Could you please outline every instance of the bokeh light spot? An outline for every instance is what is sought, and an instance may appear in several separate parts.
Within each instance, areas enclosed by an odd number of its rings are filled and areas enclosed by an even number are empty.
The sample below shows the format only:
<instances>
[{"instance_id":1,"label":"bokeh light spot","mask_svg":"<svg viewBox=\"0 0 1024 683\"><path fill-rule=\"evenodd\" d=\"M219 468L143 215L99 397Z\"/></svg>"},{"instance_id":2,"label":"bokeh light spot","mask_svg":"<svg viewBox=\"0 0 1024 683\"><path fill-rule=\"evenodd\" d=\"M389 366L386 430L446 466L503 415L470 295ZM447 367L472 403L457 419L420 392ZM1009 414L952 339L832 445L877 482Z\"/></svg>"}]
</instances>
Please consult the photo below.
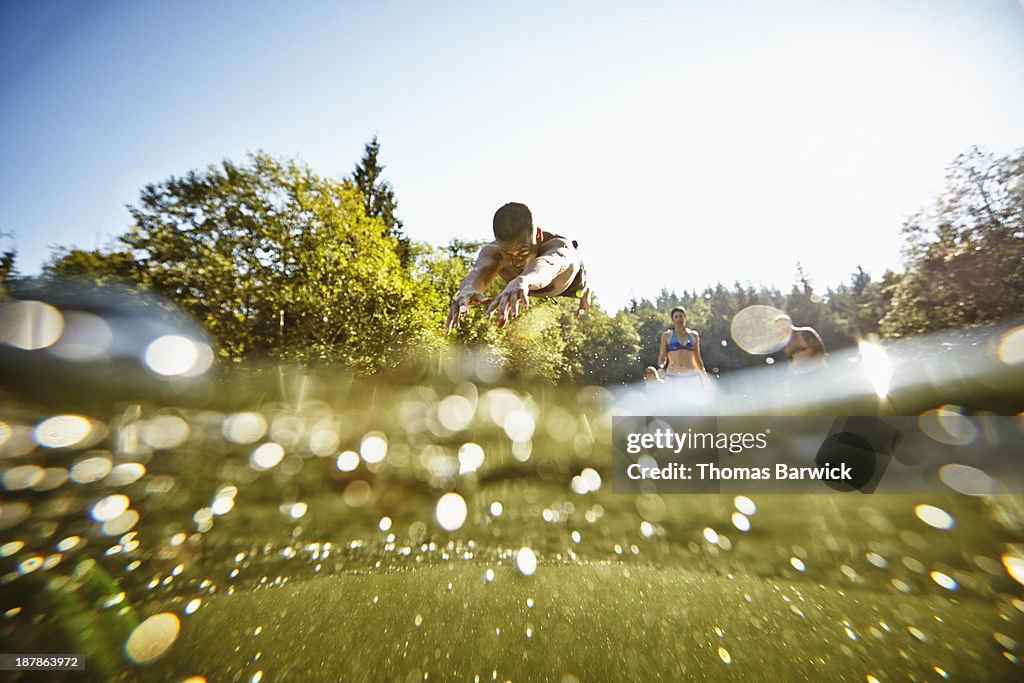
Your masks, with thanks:
<instances>
[{"instance_id":1,"label":"bokeh light spot","mask_svg":"<svg viewBox=\"0 0 1024 683\"><path fill-rule=\"evenodd\" d=\"M60 337L64 329L64 318L60 311L48 304L41 302L28 300L3 304L0 308L0 342L25 350L37 350L52 346Z\"/></svg>"},{"instance_id":2,"label":"bokeh light spot","mask_svg":"<svg viewBox=\"0 0 1024 683\"><path fill-rule=\"evenodd\" d=\"M468 511L466 503L462 496L457 493L452 492L446 494L440 498L436 506L436 519L443 528L448 531L453 531L461 528L466 519Z\"/></svg>"},{"instance_id":3,"label":"bokeh light spot","mask_svg":"<svg viewBox=\"0 0 1024 683\"><path fill-rule=\"evenodd\" d=\"M162 656L176 641L180 632L180 621L176 615L169 613L161 613L150 617L136 627L129 637L125 645L125 652L132 661L139 664L144 664L152 661Z\"/></svg>"}]
</instances>

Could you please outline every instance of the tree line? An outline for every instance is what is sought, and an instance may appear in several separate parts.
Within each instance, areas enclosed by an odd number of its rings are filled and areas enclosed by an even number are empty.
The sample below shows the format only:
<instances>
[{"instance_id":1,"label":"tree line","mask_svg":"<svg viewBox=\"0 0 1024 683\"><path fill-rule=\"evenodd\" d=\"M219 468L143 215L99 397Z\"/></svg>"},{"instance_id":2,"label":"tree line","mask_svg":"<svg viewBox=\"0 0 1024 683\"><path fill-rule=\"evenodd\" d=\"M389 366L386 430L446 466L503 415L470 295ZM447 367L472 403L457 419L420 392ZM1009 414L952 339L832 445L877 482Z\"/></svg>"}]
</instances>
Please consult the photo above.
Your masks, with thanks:
<instances>
[{"instance_id":1,"label":"tree line","mask_svg":"<svg viewBox=\"0 0 1024 683\"><path fill-rule=\"evenodd\" d=\"M888 340L951 328L964 328L1024 313L1024 150L1000 157L974 148L952 162L939 198L905 221L904 272L887 271L877 280L858 266L847 281L817 291L800 268L789 291L733 283L694 291L662 291L654 300L640 299L613 313L598 305L577 320L574 300L533 300L530 312L502 331L475 314L451 337L444 337L443 324L449 302L483 242L453 240L443 247L410 240L404 233L393 186L383 177L379 142L374 137L350 176L336 179L320 176L302 162L256 152L240 164L229 160L145 186L129 209L134 224L108 247L94 250L58 248L44 267L41 279L83 280L94 283L127 282L176 302L209 330L224 358L239 361L258 359L339 363L363 373L380 372L412 358L434 358L453 347L482 348L511 375L533 375L551 380L611 384L638 380L643 366L655 363L659 333L668 327L668 310L680 304L689 310L689 325L701 331L703 356L709 371L719 374L765 363L765 357L749 355L734 343L729 333L733 315L749 305L771 305L788 313L796 324L816 327L829 350L847 347L872 334ZM0 254L0 278L6 291L19 287L14 249Z\"/></svg>"}]
</instances>

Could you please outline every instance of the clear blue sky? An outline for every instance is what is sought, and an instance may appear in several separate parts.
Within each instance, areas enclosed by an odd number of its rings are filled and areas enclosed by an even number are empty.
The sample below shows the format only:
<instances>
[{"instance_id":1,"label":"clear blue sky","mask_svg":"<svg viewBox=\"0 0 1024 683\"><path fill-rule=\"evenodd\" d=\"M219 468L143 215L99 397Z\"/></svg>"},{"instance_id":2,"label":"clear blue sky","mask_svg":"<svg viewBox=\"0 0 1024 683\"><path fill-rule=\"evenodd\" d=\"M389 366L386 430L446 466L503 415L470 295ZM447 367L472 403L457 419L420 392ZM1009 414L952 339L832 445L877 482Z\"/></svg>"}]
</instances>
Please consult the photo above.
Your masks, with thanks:
<instances>
[{"instance_id":1,"label":"clear blue sky","mask_svg":"<svg viewBox=\"0 0 1024 683\"><path fill-rule=\"evenodd\" d=\"M423 3L419 2L94 2L7 0L0 7L0 231L12 233L0 246L17 248L20 272L37 273L53 245L101 247L130 226L126 209L143 185L258 149L301 158L323 175L349 174L370 137L376 134L409 236L434 243L488 236L492 212L505 201L525 201L542 227L580 240L600 300L610 309L665 289L698 289L718 281L790 286L799 261L819 289L845 281L858 264L876 276L900 263L901 223L940 190L945 167L973 144L1003 154L1024 145L1024 10L1018 0L906 0L796 1Z\"/></svg>"}]
</instances>

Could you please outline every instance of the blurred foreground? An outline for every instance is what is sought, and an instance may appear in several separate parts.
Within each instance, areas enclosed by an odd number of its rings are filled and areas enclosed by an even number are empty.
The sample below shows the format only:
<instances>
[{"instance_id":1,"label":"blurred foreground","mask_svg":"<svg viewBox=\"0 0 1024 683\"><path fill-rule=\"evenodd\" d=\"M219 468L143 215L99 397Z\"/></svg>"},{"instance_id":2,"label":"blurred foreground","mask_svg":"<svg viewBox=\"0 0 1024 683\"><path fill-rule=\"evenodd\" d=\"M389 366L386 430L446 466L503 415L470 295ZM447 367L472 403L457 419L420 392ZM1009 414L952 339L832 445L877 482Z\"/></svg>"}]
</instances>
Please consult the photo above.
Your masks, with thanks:
<instances>
[{"instance_id":1,"label":"blurred foreground","mask_svg":"<svg viewBox=\"0 0 1024 683\"><path fill-rule=\"evenodd\" d=\"M159 331L137 353L150 364L137 383L106 384L85 365L70 365L43 384L25 369L32 356L5 357L6 392L0 398L0 651L7 653L82 653L85 672L11 672L8 680L290 681L351 680L849 680L1017 680L1024 674L1024 496L864 495L805 496L615 495L610 492L611 414L652 413L650 401L636 388L615 395L603 389L515 385L476 356L453 357L433 368L360 383L338 373L276 368L229 373L214 380L192 370L204 355L199 337L180 330L171 358L193 358L192 364L162 360L152 345L169 335ZM713 410L726 413L816 410L826 413L1021 410L1024 405L1016 328L999 331L963 364L944 362L938 353L892 355L885 393L856 359L833 358L844 374L799 397L777 389L779 376L762 371L725 382ZM686 409L668 402L662 415Z\"/></svg>"}]
</instances>

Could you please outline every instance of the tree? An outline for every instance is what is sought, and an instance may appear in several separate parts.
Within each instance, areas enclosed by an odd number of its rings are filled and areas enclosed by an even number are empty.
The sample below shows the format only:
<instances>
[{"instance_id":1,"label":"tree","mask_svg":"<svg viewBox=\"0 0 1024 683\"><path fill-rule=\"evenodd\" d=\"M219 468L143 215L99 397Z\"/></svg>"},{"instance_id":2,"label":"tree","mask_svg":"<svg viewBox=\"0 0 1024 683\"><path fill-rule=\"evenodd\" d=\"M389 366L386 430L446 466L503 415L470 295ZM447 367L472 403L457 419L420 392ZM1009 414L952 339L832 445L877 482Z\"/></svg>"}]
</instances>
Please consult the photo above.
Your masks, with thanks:
<instances>
[{"instance_id":1,"label":"tree","mask_svg":"<svg viewBox=\"0 0 1024 683\"><path fill-rule=\"evenodd\" d=\"M124 250L107 252L100 250L85 250L74 248L58 247L48 263L43 266L43 275L50 278L91 281L97 284L103 284L111 281L130 282L142 285L147 285L146 274L130 252Z\"/></svg>"},{"instance_id":2,"label":"tree","mask_svg":"<svg viewBox=\"0 0 1024 683\"><path fill-rule=\"evenodd\" d=\"M222 353L234 359L270 356L282 358L334 360L367 372L397 364L406 354L431 345L430 327L441 328L436 312L425 307L426 282L403 267L397 254L398 239L389 235L381 218L366 216L364 198L352 181L320 178L302 163L255 153L243 165L229 161L144 187L138 202L128 208L136 224L119 239L118 248L110 252L63 251L46 267L49 275L86 274L93 279L124 276L175 301L206 326L220 344Z\"/></svg>"},{"instance_id":3,"label":"tree","mask_svg":"<svg viewBox=\"0 0 1024 683\"><path fill-rule=\"evenodd\" d=\"M379 139L375 136L364 148L364 155L353 171L353 181L362 196L366 216L381 219L387 235L398 240L397 252L403 265L408 265L410 261L410 240L402 234L403 223L396 217L397 203L391 183L383 179L382 174L385 166L380 164L378 159L380 150Z\"/></svg>"},{"instance_id":4,"label":"tree","mask_svg":"<svg viewBox=\"0 0 1024 683\"><path fill-rule=\"evenodd\" d=\"M17 271L15 267L16 253L13 249L2 252L4 253L0 254L0 301L7 300L10 286L17 277Z\"/></svg>"},{"instance_id":5,"label":"tree","mask_svg":"<svg viewBox=\"0 0 1024 683\"><path fill-rule=\"evenodd\" d=\"M956 327L972 326L1021 314L1024 309L1024 149L1000 159L974 148L955 160L947 174L945 191L932 207L921 211L906 222L902 231L907 239L905 253L906 272L893 289L892 306L880 325L884 335L897 337Z\"/></svg>"}]
</instances>

